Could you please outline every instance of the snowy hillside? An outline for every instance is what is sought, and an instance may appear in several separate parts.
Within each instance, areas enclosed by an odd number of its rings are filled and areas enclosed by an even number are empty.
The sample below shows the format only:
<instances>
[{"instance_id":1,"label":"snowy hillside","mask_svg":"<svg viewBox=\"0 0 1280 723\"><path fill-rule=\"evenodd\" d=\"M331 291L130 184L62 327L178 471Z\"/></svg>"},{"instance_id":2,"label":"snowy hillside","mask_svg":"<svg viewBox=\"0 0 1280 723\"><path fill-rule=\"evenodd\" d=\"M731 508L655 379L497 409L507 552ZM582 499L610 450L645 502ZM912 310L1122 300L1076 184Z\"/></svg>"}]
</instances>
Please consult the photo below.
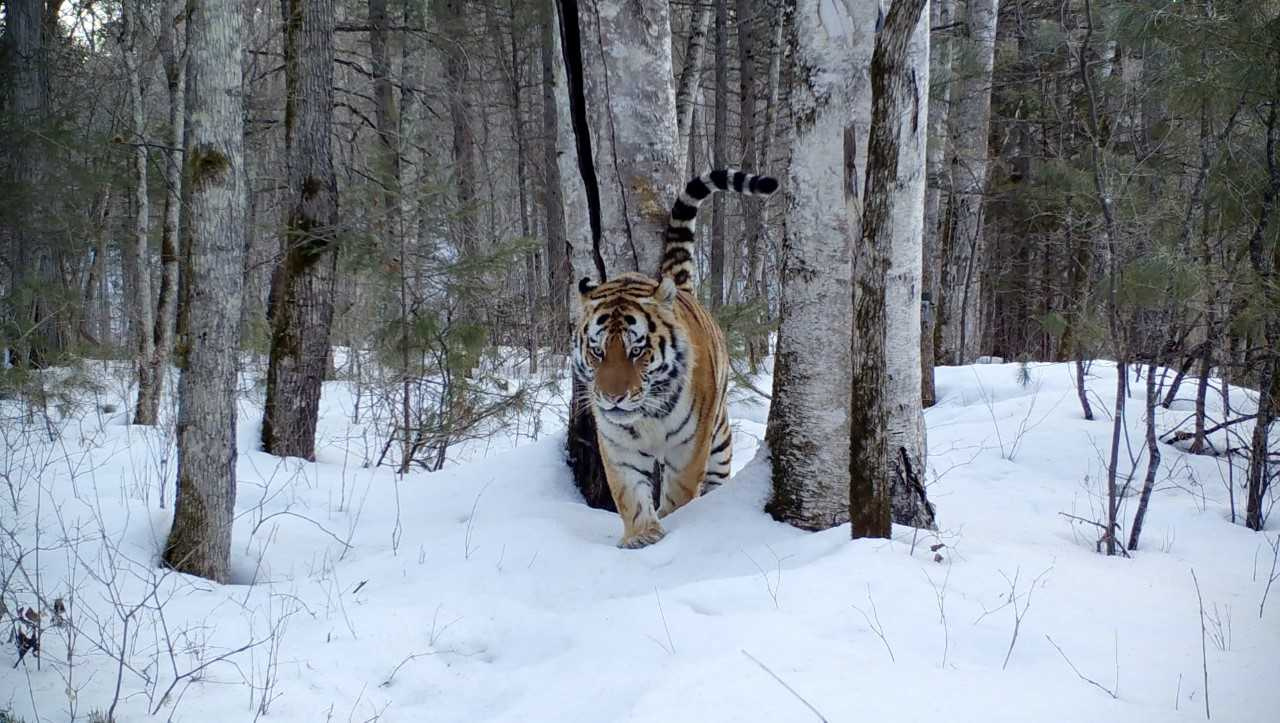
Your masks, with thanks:
<instances>
[{"instance_id":1,"label":"snowy hillside","mask_svg":"<svg viewBox=\"0 0 1280 723\"><path fill-rule=\"evenodd\" d=\"M111 393L59 420L52 443L41 425L5 424L4 570L8 608L62 597L72 624L45 629L41 658L0 666L0 708L28 721L63 721L115 706L115 720L274 721L817 721L1156 721L1204 719L1206 694L1214 721L1280 720L1276 665L1280 642L1280 589L1266 591L1277 574L1275 524L1263 535L1229 523L1228 480L1241 478L1220 458L1187 455L1167 445L1141 548L1129 559L1099 556L1092 520L1101 520L1114 367L1095 362L1090 381L1099 421L1082 420L1067 365L1035 365L1022 384L1015 364L938 369L939 404L926 412L937 534L895 528L894 540L850 542L848 526L813 535L774 522L761 511L769 486L768 462L757 452L768 411L746 392L735 404L735 477L727 486L668 517L666 540L640 551L616 550L617 516L581 505L562 460L554 407L548 407L538 442L516 435L466 450L467 461L433 474L364 468L368 436L350 422L351 393L341 382L327 385L317 464L255 452L261 409L252 393L241 403L238 514L233 540L237 584L223 587L156 568L172 505L172 444L152 430L126 426ZM1133 467L1143 471L1141 393L1128 400ZM1177 404L1158 420L1162 431L1188 416ZM1204 606L1204 637L1193 570ZM1236 409L1249 402L1235 389Z\"/></svg>"}]
</instances>

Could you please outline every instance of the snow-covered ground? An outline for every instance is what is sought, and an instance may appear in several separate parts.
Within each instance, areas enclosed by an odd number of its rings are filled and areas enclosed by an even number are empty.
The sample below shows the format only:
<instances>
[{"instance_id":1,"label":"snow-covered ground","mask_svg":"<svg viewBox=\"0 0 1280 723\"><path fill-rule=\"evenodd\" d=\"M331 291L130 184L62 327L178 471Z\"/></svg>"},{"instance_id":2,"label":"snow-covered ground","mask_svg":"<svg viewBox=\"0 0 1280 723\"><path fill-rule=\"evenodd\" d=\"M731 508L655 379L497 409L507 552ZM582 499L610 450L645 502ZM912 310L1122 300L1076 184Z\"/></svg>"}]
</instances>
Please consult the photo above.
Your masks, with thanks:
<instances>
[{"instance_id":1,"label":"snow-covered ground","mask_svg":"<svg viewBox=\"0 0 1280 723\"><path fill-rule=\"evenodd\" d=\"M73 624L45 630L42 659L0 665L0 706L29 721L61 721L115 704L115 720L276 721L817 721L1091 721L1197 720L1204 717L1206 695L1215 721L1280 721L1280 588L1260 610L1273 571L1276 522L1265 535L1230 524L1228 481L1242 479L1222 458L1186 455L1167 444L1141 547L1130 559L1098 555L1094 526L1064 516L1101 520L1114 367L1096 362L1090 380L1098 422L1082 420L1067 365L1034 365L1021 383L1016 364L938 369L939 405L927 411L932 497L940 512L938 534L895 528L893 541L849 541L847 526L813 535L775 522L760 511L770 488L767 461L757 453L768 409L746 391L735 405L735 476L730 484L667 518L667 539L642 551L619 551L617 516L581 505L563 462L556 404L547 404L537 442L526 431L468 446L459 464L397 478L389 468L366 469L370 431L351 422L352 390L342 382L326 386L317 463L279 459L255 451L261 411L248 393L241 407L234 565L238 584L222 586L166 572L153 565L171 519L173 451L160 432L124 426L122 412L102 413L111 391L62 419L54 442L5 418L2 561L8 608L63 597ZM1127 403L1131 444L1121 455L1123 468L1144 471L1141 385ZM1181 401L1157 420L1165 430L1189 415ZM1234 389L1233 405L1248 408L1246 393ZM1136 497L1124 504L1125 538ZM1221 400L1211 394L1212 415L1221 418Z\"/></svg>"}]
</instances>

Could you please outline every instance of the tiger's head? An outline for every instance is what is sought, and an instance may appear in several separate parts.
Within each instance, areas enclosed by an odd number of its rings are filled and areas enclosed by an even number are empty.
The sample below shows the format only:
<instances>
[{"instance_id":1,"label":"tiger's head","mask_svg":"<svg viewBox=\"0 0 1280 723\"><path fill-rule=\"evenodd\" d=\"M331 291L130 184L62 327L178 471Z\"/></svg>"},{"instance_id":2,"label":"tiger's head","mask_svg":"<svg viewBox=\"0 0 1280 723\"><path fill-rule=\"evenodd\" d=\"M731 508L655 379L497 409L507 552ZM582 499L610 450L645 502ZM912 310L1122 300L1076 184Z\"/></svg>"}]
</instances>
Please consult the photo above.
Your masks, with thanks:
<instances>
[{"instance_id":1,"label":"tiger's head","mask_svg":"<svg viewBox=\"0 0 1280 723\"><path fill-rule=\"evenodd\" d=\"M671 393L673 382L681 372L684 356L673 333L676 324L674 307L678 291L670 277L659 281L642 275L630 273L598 285L583 277L578 286L582 311L573 335L573 365L575 374L584 385L597 412L618 423L626 423L646 410L658 412Z\"/></svg>"}]
</instances>

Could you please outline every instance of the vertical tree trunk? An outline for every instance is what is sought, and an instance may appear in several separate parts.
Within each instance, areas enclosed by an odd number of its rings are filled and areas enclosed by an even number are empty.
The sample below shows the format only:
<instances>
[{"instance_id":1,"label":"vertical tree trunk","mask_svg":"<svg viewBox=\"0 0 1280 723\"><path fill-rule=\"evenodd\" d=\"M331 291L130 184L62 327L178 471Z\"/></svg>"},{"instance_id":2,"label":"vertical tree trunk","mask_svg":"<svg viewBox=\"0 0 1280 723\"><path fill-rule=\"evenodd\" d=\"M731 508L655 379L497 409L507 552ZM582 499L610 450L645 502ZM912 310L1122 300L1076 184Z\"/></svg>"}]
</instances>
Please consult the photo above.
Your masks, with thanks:
<instances>
[{"instance_id":1,"label":"vertical tree trunk","mask_svg":"<svg viewBox=\"0 0 1280 723\"><path fill-rule=\"evenodd\" d=\"M289 167L289 212L280 247L281 258L274 275L270 306L272 334L262 435L264 452L314 460L318 407L327 366L336 266L337 187L330 145L333 106L334 8L331 0L289 0L285 26L285 69L287 90L285 128Z\"/></svg>"},{"instance_id":2,"label":"vertical tree trunk","mask_svg":"<svg viewBox=\"0 0 1280 723\"><path fill-rule=\"evenodd\" d=\"M1146 394L1145 399L1145 438L1148 456L1148 462L1144 480L1133 522L1127 547L1131 552L1137 549L1151 495L1153 491L1156 477L1161 460L1161 455L1156 431L1155 416L1158 383L1155 363L1147 364Z\"/></svg>"},{"instance_id":3,"label":"vertical tree trunk","mask_svg":"<svg viewBox=\"0 0 1280 723\"><path fill-rule=\"evenodd\" d=\"M41 193L45 191L44 129L49 115L48 61L44 31L45 3L41 0L11 0L7 3L5 35L11 78L9 85L8 109L13 117L23 119L18 132L4 140L9 147L11 183L16 192L7 202L13 204L9 231L15 251L10 290L10 306L14 309L18 342L15 357L19 366L42 367L63 352L65 340L60 334L55 298L59 287Z\"/></svg>"},{"instance_id":4,"label":"vertical tree trunk","mask_svg":"<svg viewBox=\"0 0 1280 723\"><path fill-rule=\"evenodd\" d=\"M696 90L700 83L708 28L713 8L712 4L704 4L691 10L692 16L684 60L684 64L679 77L676 94L678 141L676 152L678 159L687 159L689 152L689 142ZM684 165L680 176L681 180L701 171Z\"/></svg>"},{"instance_id":5,"label":"vertical tree trunk","mask_svg":"<svg viewBox=\"0 0 1280 723\"><path fill-rule=\"evenodd\" d=\"M567 354L570 327L569 298L573 271L570 265L562 180L559 163L560 129L557 93L556 58L559 50L556 38L556 13L554 0L541 0L541 50L543 170L543 206L546 214L547 260L552 318L550 335L553 352L560 354ZM564 153L569 154L571 149L566 148Z\"/></svg>"},{"instance_id":6,"label":"vertical tree trunk","mask_svg":"<svg viewBox=\"0 0 1280 723\"><path fill-rule=\"evenodd\" d=\"M767 172L772 162L771 153L776 124L782 61L784 32L789 17L786 0L778 0L771 22L769 61L764 122L757 162L759 172ZM748 339L748 361L751 372L755 373L761 360L769 354L769 333L766 329L769 316L768 299L768 285L765 278L765 242L763 232L756 235L756 245L748 280L749 287L748 300L759 307L757 318L761 331ZM759 204L757 208L759 215L759 226L761 230L769 227L769 204Z\"/></svg>"},{"instance_id":7,"label":"vertical tree trunk","mask_svg":"<svg viewBox=\"0 0 1280 723\"><path fill-rule=\"evenodd\" d=\"M1265 351L1259 367L1257 382L1259 395L1257 415L1250 446L1245 523L1248 528L1260 531L1264 529L1266 496L1271 477L1272 464L1269 460L1269 432L1277 414L1277 406L1280 400L1280 340L1280 316L1271 312L1264 322L1263 336ZM1272 244L1270 261L1266 256L1265 238L1276 211L1277 200L1280 196L1280 80L1279 73L1276 77L1267 118L1266 162L1269 183L1264 192L1258 220L1249 242L1249 252L1251 263L1265 293L1265 308L1274 309L1280 307L1280 291L1276 288L1280 277L1280 245ZM1272 55L1280 62L1280 42L1273 40Z\"/></svg>"},{"instance_id":8,"label":"vertical tree trunk","mask_svg":"<svg viewBox=\"0 0 1280 723\"><path fill-rule=\"evenodd\" d=\"M385 243L392 248L396 248L396 242L403 230L400 225L401 207L400 166L401 153L400 122L396 111L390 59L387 44L388 29L387 0L368 0L369 39L373 80L375 123L378 140L375 164L375 177L381 187L385 216L376 226Z\"/></svg>"},{"instance_id":9,"label":"vertical tree trunk","mask_svg":"<svg viewBox=\"0 0 1280 723\"><path fill-rule=\"evenodd\" d=\"M966 21L969 49L975 66L957 89L952 126L954 154L951 160L953 193L951 218L953 222L948 250L943 260L941 309L942 315L942 357L952 364L971 363L978 354L981 331L981 296L980 273L984 252L983 225L989 161L988 140L992 76L999 0L968 0Z\"/></svg>"},{"instance_id":10,"label":"vertical tree trunk","mask_svg":"<svg viewBox=\"0 0 1280 723\"><path fill-rule=\"evenodd\" d=\"M831 152L845 140L855 67L867 67L872 45L872 24L854 21L837 6L830 18L820 15L817 4L792 2L788 9L795 14L787 35L794 68L788 109L795 124L786 186L786 211L781 266L780 317L771 405L766 436L772 456L773 494L765 509L776 519L805 529L820 530L839 525L849 519L849 445L841 442L850 438L849 410L852 297L850 220L845 211L846 189L858 185L840 154ZM837 27L824 26L824 21L840 23ZM852 151L850 138L844 150Z\"/></svg>"},{"instance_id":11,"label":"vertical tree trunk","mask_svg":"<svg viewBox=\"0 0 1280 723\"><path fill-rule=\"evenodd\" d=\"M127 265L129 337L134 350L135 369L138 382L138 394L134 417L134 424L152 424L137 413L144 405L151 406L150 399L155 396L156 372L153 362L155 341L150 276L150 257L148 240L149 214L147 143L145 121L143 76L140 68L142 57L139 46L144 34L141 8L137 2L129 0L122 4L120 46L125 67L130 121L131 171L134 184L131 202L132 212L131 239L125 244L124 257Z\"/></svg>"},{"instance_id":12,"label":"vertical tree trunk","mask_svg":"<svg viewBox=\"0 0 1280 723\"><path fill-rule=\"evenodd\" d=\"M181 0L166 0L161 14L160 29L160 50L164 65L169 109L169 148L165 153L165 191L161 239L161 278L154 322L154 345L149 363L150 387L140 385L134 420L135 424L157 424L159 404L162 395L172 352L178 285L178 236L180 229L182 186L182 149L185 130L185 51L180 49L176 28L182 8Z\"/></svg>"},{"instance_id":13,"label":"vertical tree trunk","mask_svg":"<svg viewBox=\"0 0 1280 723\"><path fill-rule=\"evenodd\" d=\"M715 64L716 75L714 105L713 164L714 168L725 168L729 165L727 156L728 140L728 0L716 0L716 41ZM727 224L724 193L713 196L713 210L708 287L710 306L713 311L721 307L726 297L725 278L725 263Z\"/></svg>"},{"instance_id":14,"label":"vertical tree trunk","mask_svg":"<svg viewBox=\"0 0 1280 723\"><path fill-rule=\"evenodd\" d=\"M757 165L756 147L757 143L755 117L757 98L756 90L754 24L756 2L752 0L737 0L737 25L740 98L741 166L754 171L764 172ZM753 275L761 265L761 204L757 202L742 203L744 235L742 245L747 251L747 278L743 286L743 299L752 299Z\"/></svg>"},{"instance_id":15,"label":"vertical tree trunk","mask_svg":"<svg viewBox=\"0 0 1280 723\"><path fill-rule=\"evenodd\" d=\"M927 169L927 182L923 226L922 296L924 300L921 332L922 402L925 407L932 406L936 400L934 379L935 353L935 336L938 318L938 302L940 295L942 221L946 215L946 200L950 195L950 166L947 162L949 141L948 124L952 85L953 29L939 31L937 42L931 44L930 67ZM955 0L932 0L930 7L930 26L940 28L951 26L954 17Z\"/></svg>"},{"instance_id":16,"label":"vertical tree trunk","mask_svg":"<svg viewBox=\"0 0 1280 723\"><path fill-rule=\"evenodd\" d=\"M242 294L246 188L243 175L242 38L242 16L238 4L187 0L188 94L189 123L185 157L185 179L190 189L184 247L182 323L183 372L179 388L177 480L174 519L162 558L176 570L227 583L235 497L236 425L235 403L239 316Z\"/></svg>"},{"instance_id":17,"label":"vertical tree trunk","mask_svg":"<svg viewBox=\"0 0 1280 723\"><path fill-rule=\"evenodd\" d=\"M920 379L924 364L921 360L922 252L929 106L930 62L930 18L924 12L912 29L900 70L906 77L892 87L903 95L891 102L900 126L895 132L898 151L897 173L894 183L885 190L893 195L888 248L888 276L884 278L886 327L885 338L887 433L892 515L894 523L930 529L935 525L933 506L928 502L925 484L926 445ZM854 374L855 386L861 383L859 375Z\"/></svg>"},{"instance_id":18,"label":"vertical tree trunk","mask_svg":"<svg viewBox=\"0 0 1280 723\"><path fill-rule=\"evenodd\" d=\"M851 531L854 538L891 536L893 476L902 477L906 515L916 506L909 497L921 483L922 436L918 390L918 321L919 229L894 228L897 224L915 226L911 219L922 219L924 144L922 129L927 113L924 86L915 83L907 49L927 0L895 0L878 36L870 68L872 103L866 166L865 204L855 195L845 197L851 220L861 214L861 238L855 287L852 338L853 379L850 422L850 500ZM887 288L902 285L892 301L902 303L902 295L913 312L906 312L899 321L907 327L893 343L901 349L888 347ZM909 377L894 390L890 377L890 352L896 357L895 370ZM895 242L903 244L902 268L891 274ZM895 416L892 408L894 391L907 397ZM902 174L900 160L909 160L914 169ZM888 428L896 415L900 421L893 433ZM903 125L912 135L902 138Z\"/></svg>"},{"instance_id":19,"label":"vertical tree trunk","mask_svg":"<svg viewBox=\"0 0 1280 723\"><path fill-rule=\"evenodd\" d=\"M467 0L443 0L441 25L448 38L443 39L445 75L448 84L449 112L452 135L453 178L456 204L452 222L452 239L457 252L464 257L474 257L479 251L479 227L477 202L476 159L475 142L472 131L472 104L468 90L469 64L466 42L468 31L466 11Z\"/></svg>"},{"instance_id":20,"label":"vertical tree trunk","mask_svg":"<svg viewBox=\"0 0 1280 723\"><path fill-rule=\"evenodd\" d=\"M669 207L677 192L682 161L675 152L678 136L672 68L670 6L665 2L635 2L631 0L596 0L578 5L589 112L595 119L591 129L599 183L604 239L617 245L622 269L655 275L659 268L662 234L668 219Z\"/></svg>"}]
</instances>

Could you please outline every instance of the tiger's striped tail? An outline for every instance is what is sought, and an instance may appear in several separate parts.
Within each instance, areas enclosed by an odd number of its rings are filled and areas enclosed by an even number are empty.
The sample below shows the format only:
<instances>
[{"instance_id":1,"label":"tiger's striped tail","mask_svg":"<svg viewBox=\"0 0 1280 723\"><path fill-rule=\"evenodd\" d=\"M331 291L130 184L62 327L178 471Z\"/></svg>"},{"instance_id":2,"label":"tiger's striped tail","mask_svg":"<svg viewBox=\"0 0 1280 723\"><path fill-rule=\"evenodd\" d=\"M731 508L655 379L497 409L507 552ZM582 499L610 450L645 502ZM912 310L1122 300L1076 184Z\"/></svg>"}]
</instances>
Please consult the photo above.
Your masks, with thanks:
<instances>
[{"instance_id":1,"label":"tiger's striped tail","mask_svg":"<svg viewBox=\"0 0 1280 723\"><path fill-rule=\"evenodd\" d=\"M699 206L716 191L730 191L744 195L771 196L779 187L778 181L772 177L757 175L734 169L718 169L703 174L690 180L671 209L669 222L664 234L664 254L659 278L670 277L679 289L694 293L693 273L694 269L694 232Z\"/></svg>"}]
</instances>

